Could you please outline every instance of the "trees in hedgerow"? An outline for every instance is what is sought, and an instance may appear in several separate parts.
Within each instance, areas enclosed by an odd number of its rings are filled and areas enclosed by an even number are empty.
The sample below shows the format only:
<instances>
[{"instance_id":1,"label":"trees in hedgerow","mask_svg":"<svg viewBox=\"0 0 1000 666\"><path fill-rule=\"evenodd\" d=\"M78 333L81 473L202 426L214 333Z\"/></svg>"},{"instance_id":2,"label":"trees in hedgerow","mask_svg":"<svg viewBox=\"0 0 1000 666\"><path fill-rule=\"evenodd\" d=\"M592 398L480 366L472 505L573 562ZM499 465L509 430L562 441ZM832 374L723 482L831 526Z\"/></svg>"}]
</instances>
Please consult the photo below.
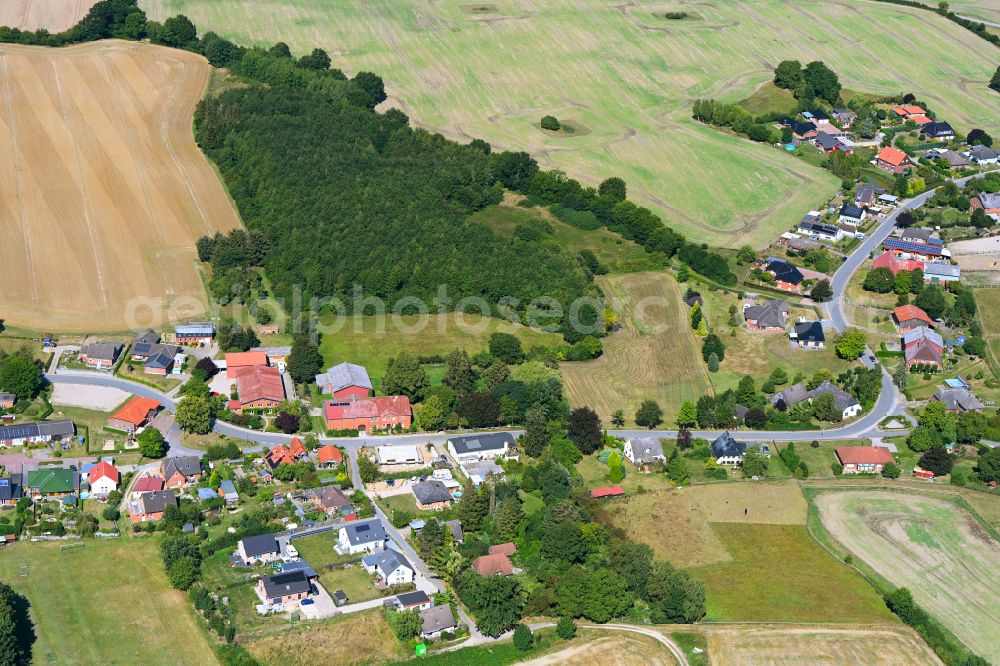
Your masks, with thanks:
<instances>
[{"instance_id":1,"label":"trees in hedgerow","mask_svg":"<svg viewBox=\"0 0 1000 666\"><path fill-rule=\"evenodd\" d=\"M520 651L529 651L534 645L534 637L529 627L522 623L519 623L516 628L513 634L513 645Z\"/></svg>"},{"instance_id":2,"label":"trees in hedgerow","mask_svg":"<svg viewBox=\"0 0 1000 666\"><path fill-rule=\"evenodd\" d=\"M459 597L475 615L477 629L486 635L493 637L499 636L516 625L520 618L522 603L519 585L515 578L499 576L481 576L471 568L460 574L454 586Z\"/></svg>"},{"instance_id":3,"label":"trees in hedgerow","mask_svg":"<svg viewBox=\"0 0 1000 666\"><path fill-rule=\"evenodd\" d=\"M35 360L19 352L6 357L0 364L0 389L14 394L20 400L30 400L36 396L44 383L42 368Z\"/></svg>"},{"instance_id":4,"label":"trees in hedgerow","mask_svg":"<svg viewBox=\"0 0 1000 666\"><path fill-rule=\"evenodd\" d=\"M636 413L635 420L637 425L651 429L662 423L663 417L663 413L662 409L655 401L646 399L642 402Z\"/></svg>"},{"instance_id":5,"label":"trees in hedgerow","mask_svg":"<svg viewBox=\"0 0 1000 666\"><path fill-rule=\"evenodd\" d=\"M300 384L305 384L313 381L315 377L323 368L323 358L317 346L305 335L298 335L293 339L292 348L287 363L287 370L294 381Z\"/></svg>"},{"instance_id":6,"label":"trees in hedgerow","mask_svg":"<svg viewBox=\"0 0 1000 666\"><path fill-rule=\"evenodd\" d=\"M1000 482L1000 447L995 447L989 449L978 458L976 472L982 482L987 483L994 481Z\"/></svg>"},{"instance_id":7,"label":"trees in hedgerow","mask_svg":"<svg viewBox=\"0 0 1000 666\"><path fill-rule=\"evenodd\" d=\"M627 197L627 190L626 183L621 177L610 177L601 182L598 189L599 196L607 196L618 201L624 201Z\"/></svg>"},{"instance_id":8,"label":"trees in hedgerow","mask_svg":"<svg viewBox=\"0 0 1000 666\"><path fill-rule=\"evenodd\" d=\"M707 363L710 356L714 354L720 363L725 359L725 346L721 339L714 333L711 333L704 338L702 349L703 360Z\"/></svg>"},{"instance_id":9,"label":"trees in hedgerow","mask_svg":"<svg viewBox=\"0 0 1000 666\"><path fill-rule=\"evenodd\" d=\"M514 335L500 332L496 332L490 335L488 346L490 354L495 357L508 364L516 364L521 363L524 359L524 354L520 339Z\"/></svg>"},{"instance_id":10,"label":"trees in hedgerow","mask_svg":"<svg viewBox=\"0 0 1000 666\"><path fill-rule=\"evenodd\" d=\"M473 391L476 383L476 374L472 366L471 360L467 352L463 350L456 350L449 353L446 359L446 371L442 380L443 384L453 389L459 398Z\"/></svg>"},{"instance_id":11,"label":"trees in hedgerow","mask_svg":"<svg viewBox=\"0 0 1000 666\"><path fill-rule=\"evenodd\" d=\"M585 455L591 454L601 446L602 436L602 429L600 419L596 412L588 407L581 407L572 411L566 426L566 435L580 450Z\"/></svg>"}]
</instances>

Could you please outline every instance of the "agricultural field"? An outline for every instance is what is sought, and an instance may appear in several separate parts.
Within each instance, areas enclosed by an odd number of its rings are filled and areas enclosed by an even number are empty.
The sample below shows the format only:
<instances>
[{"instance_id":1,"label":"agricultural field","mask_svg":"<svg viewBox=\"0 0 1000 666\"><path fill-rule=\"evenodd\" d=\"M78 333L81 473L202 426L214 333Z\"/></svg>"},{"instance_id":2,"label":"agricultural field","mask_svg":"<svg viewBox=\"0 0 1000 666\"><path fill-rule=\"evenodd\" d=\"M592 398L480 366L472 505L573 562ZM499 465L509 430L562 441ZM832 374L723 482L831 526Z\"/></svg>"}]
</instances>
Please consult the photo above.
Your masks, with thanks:
<instances>
[{"instance_id":1,"label":"agricultural field","mask_svg":"<svg viewBox=\"0 0 1000 666\"><path fill-rule=\"evenodd\" d=\"M87 540L84 547L63 551L58 543L19 543L6 548L0 560L0 579L28 597L38 639L34 647L35 663L99 664L163 663L164 655L170 655L169 663L200 665L217 664L205 630L197 625L187 594L171 589L158 554L159 538L148 538L100 541ZM109 568L109 563L127 562L128 566ZM20 576L22 565L28 565L28 576ZM109 589L109 576L114 579Z\"/></svg>"},{"instance_id":2,"label":"agricultural field","mask_svg":"<svg viewBox=\"0 0 1000 666\"><path fill-rule=\"evenodd\" d=\"M1000 23L1000 5L994 0L954 0L949 2L951 10L960 15L975 19L988 21L996 23Z\"/></svg>"},{"instance_id":3,"label":"agricultural field","mask_svg":"<svg viewBox=\"0 0 1000 666\"><path fill-rule=\"evenodd\" d=\"M133 42L106 41L61 49L0 45L0 151L7 156L0 164L0 189L9 194L0 203L0 278L5 286L5 318L20 326L67 331L110 331L158 325L170 317L193 317L207 310L207 296L195 263L194 241L202 235L240 226L239 218L217 176L192 139L192 113L207 84L210 68L202 56Z\"/></svg>"},{"instance_id":4,"label":"agricultural field","mask_svg":"<svg viewBox=\"0 0 1000 666\"><path fill-rule=\"evenodd\" d=\"M292 0L279 3L250 0L141 0L140 4L156 21L180 12L190 17L202 32L210 30L245 44L269 44L282 39L298 54L322 46L344 72L371 70L384 77L392 106L402 109L418 124L458 140L482 137L500 149L529 150L544 166L558 168L592 186L612 175L625 178L633 198L694 238L719 246L762 245L794 224L817 200L833 193L840 182L823 171L805 169L793 156L696 123L689 117L693 100L700 97L745 98L770 77L780 59L824 60L850 89L882 94L912 90L963 132L975 126L1000 130L1000 100L985 88L995 66L994 47L945 19L917 9L843 0L762 0L749 7L739 3L686 4L690 19L670 22L661 13L677 6L649 0L616 6L597 0L566 3L559 0L498 0L473 6L463 0L445 0L437 3ZM539 119L549 113L581 130L570 134L540 130ZM949 43L936 58L912 58L912 44Z\"/></svg>"},{"instance_id":5,"label":"agricultural field","mask_svg":"<svg viewBox=\"0 0 1000 666\"><path fill-rule=\"evenodd\" d=\"M822 492L814 498L823 527L839 543L894 586L908 587L919 604L975 652L989 661L1000 660L1000 584L994 575L1000 563L1000 544L967 512L947 501L920 495L872 491Z\"/></svg>"},{"instance_id":6,"label":"agricultural field","mask_svg":"<svg viewBox=\"0 0 1000 666\"><path fill-rule=\"evenodd\" d=\"M978 308L978 315L982 325L984 336L995 361L1000 361L1000 288L975 289L975 295Z\"/></svg>"},{"instance_id":7,"label":"agricultural field","mask_svg":"<svg viewBox=\"0 0 1000 666\"><path fill-rule=\"evenodd\" d=\"M76 24L98 0L4 0L0 5L0 26L7 26L27 30L46 29L50 32L59 32Z\"/></svg>"},{"instance_id":8,"label":"agricultural field","mask_svg":"<svg viewBox=\"0 0 1000 666\"><path fill-rule=\"evenodd\" d=\"M393 661L403 656L400 645L380 610L376 611L356 613L329 620L289 626L284 630L264 633L247 641L244 646L254 656L265 665L304 666L321 663L335 663L347 666Z\"/></svg>"},{"instance_id":9,"label":"agricultural field","mask_svg":"<svg viewBox=\"0 0 1000 666\"><path fill-rule=\"evenodd\" d=\"M815 627L755 626L732 626L706 627L702 629L708 639L708 651L713 663L726 664L730 666L778 666L803 663L830 665L872 663L873 649L877 649L878 664L886 666L937 666L942 663L923 640L910 629L900 626L876 626L823 628Z\"/></svg>"},{"instance_id":10,"label":"agricultural field","mask_svg":"<svg viewBox=\"0 0 1000 666\"><path fill-rule=\"evenodd\" d=\"M643 399L654 399L664 410L664 421L671 424L682 401L695 399L711 391L707 370L702 360L699 340L687 324L687 309L676 281L667 273L637 273L625 275L599 277L597 281L610 302L619 302L615 309L622 313L621 329L603 339L603 356L591 361L561 364L565 388L571 404L591 406L606 423L616 409L623 409L627 420L631 420Z\"/></svg>"},{"instance_id":11,"label":"agricultural field","mask_svg":"<svg viewBox=\"0 0 1000 666\"><path fill-rule=\"evenodd\" d=\"M692 486L676 490L663 490L639 494L604 504L605 510L613 517L615 525L625 530L630 536L651 546L658 558L666 559L680 568L732 561L733 557L710 523L748 523L801 526L806 523L807 507L804 497L794 482L775 483L732 483ZM744 508L752 509L744 516Z\"/></svg>"}]
</instances>

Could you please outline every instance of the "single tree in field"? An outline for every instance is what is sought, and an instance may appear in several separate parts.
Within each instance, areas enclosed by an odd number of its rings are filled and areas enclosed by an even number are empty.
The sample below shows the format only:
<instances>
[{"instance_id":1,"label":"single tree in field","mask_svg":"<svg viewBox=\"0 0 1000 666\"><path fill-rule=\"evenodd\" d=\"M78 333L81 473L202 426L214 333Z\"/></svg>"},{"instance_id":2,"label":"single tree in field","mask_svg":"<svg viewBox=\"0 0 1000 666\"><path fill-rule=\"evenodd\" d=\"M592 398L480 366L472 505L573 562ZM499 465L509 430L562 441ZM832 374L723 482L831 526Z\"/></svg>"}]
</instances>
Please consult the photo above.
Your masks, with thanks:
<instances>
[{"instance_id":1,"label":"single tree in field","mask_svg":"<svg viewBox=\"0 0 1000 666\"><path fill-rule=\"evenodd\" d=\"M992 89L1000 93L1000 66L998 66L990 81L989 86Z\"/></svg>"},{"instance_id":2,"label":"single tree in field","mask_svg":"<svg viewBox=\"0 0 1000 666\"><path fill-rule=\"evenodd\" d=\"M851 361L858 359L864 352L867 346L866 339L862 331L855 329L848 329L837 341L835 347L837 355L841 358Z\"/></svg>"},{"instance_id":3,"label":"single tree in field","mask_svg":"<svg viewBox=\"0 0 1000 666\"><path fill-rule=\"evenodd\" d=\"M620 428L624 427L625 423L625 419L624 410L618 409L612 414L611 421L615 427Z\"/></svg>"},{"instance_id":4,"label":"single tree in field","mask_svg":"<svg viewBox=\"0 0 1000 666\"><path fill-rule=\"evenodd\" d=\"M659 405L653 400L644 400L636 412L635 421L637 425L651 429L662 423L663 417L663 412Z\"/></svg>"},{"instance_id":5,"label":"single tree in field","mask_svg":"<svg viewBox=\"0 0 1000 666\"><path fill-rule=\"evenodd\" d=\"M13 666L28 666L32 661L32 649L36 639L33 623L30 616L30 602L6 583L0 583L0 664L9 664Z\"/></svg>"},{"instance_id":6,"label":"single tree in field","mask_svg":"<svg viewBox=\"0 0 1000 666\"><path fill-rule=\"evenodd\" d=\"M697 413L695 404L691 401L684 401L681 406L678 415L676 419L676 423L679 428L689 428L695 426L697 423Z\"/></svg>"},{"instance_id":7,"label":"single tree in field","mask_svg":"<svg viewBox=\"0 0 1000 666\"><path fill-rule=\"evenodd\" d=\"M560 124L557 118L551 115L547 115L542 117L540 124L543 129L553 131L558 131L560 128Z\"/></svg>"}]
</instances>

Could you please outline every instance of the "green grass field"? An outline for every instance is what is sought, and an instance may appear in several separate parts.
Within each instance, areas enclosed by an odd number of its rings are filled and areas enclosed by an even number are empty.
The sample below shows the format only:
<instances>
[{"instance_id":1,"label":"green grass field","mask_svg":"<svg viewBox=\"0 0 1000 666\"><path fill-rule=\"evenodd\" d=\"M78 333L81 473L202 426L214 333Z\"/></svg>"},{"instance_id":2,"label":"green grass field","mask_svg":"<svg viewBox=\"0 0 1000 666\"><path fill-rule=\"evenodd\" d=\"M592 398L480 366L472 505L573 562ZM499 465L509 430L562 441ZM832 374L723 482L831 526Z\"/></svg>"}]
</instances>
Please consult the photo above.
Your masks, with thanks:
<instances>
[{"instance_id":1,"label":"green grass field","mask_svg":"<svg viewBox=\"0 0 1000 666\"><path fill-rule=\"evenodd\" d=\"M975 652L993 663L1000 659L1000 586L995 575L1000 562L1000 544L968 513L950 501L916 494L870 491L820 493L814 499L824 528L836 541L892 585L908 587L919 604Z\"/></svg>"},{"instance_id":2,"label":"green grass field","mask_svg":"<svg viewBox=\"0 0 1000 666\"><path fill-rule=\"evenodd\" d=\"M823 550L801 525L780 525L712 523L712 527L732 556L732 561L689 569L691 574L706 583L706 607L709 620L775 622L892 622L893 618L880 597L858 574Z\"/></svg>"},{"instance_id":3,"label":"green grass field","mask_svg":"<svg viewBox=\"0 0 1000 666\"><path fill-rule=\"evenodd\" d=\"M497 331L511 333L519 337L525 350L535 346L552 346L562 342L562 335L550 333L494 318L488 318L473 314L449 313L445 314L429 314L422 323L419 315L386 316L383 321L380 317L353 315L342 318L339 329L329 328L324 332L320 348L327 366L346 361L366 366L377 391L389 359L405 351L411 352L419 356L445 355L458 348L473 354L487 349L490 335ZM379 320L385 322L380 331Z\"/></svg>"},{"instance_id":4,"label":"green grass field","mask_svg":"<svg viewBox=\"0 0 1000 666\"><path fill-rule=\"evenodd\" d=\"M0 579L29 598L38 639L34 647L34 663L82 664L217 664L205 631L198 626L186 594L170 589L158 555L159 538L86 541L83 548L61 551L60 544L22 543L7 547L0 558ZM28 565L28 576L20 577L21 565Z\"/></svg>"},{"instance_id":5,"label":"green grass field","mask_svg":"<svg viewBox=\"0 0 1000 666\"><path fill-rule=\"evenodd\" d=\"M607 424L614 410L623 409L627 422L631 422L640 403L645 399L654 399L663 409L665 423L671 423L684 400L694 400L711 391L708 374L700 353L700 340L687 323L687 308L677 283L669 273L650 272L613 276L602 276L598 281L607 298L619 302L622 315L622 329L604 338L604 355L592 361L560 364L566 392L572 406L587 405L596 411Z\"/></svg>"},{"instance_id":6,"label":"green grass field","mask_svg":"<svg viewBox=\"0 0 1000 666\"><path fill-rule=\"evenodd\" d=\"M978 316L982 325L984 336L995 361L1000 362L1000 288L981 288L974 291L978 308Z\"/></svg>"},{"instance_id":7,"label":"green grass field","mask_svg":"<svg viewBox=\"0 0 1000 666\"><path fill-rule=\"evenodd\" d=\"M382 74L393 105L402 109L418 124L462 141L481 136L499 148L530 151L544 166L558 168L592 186L611 175L624 177L635 200L659 212L666 222L703 241L732 248L748 242L761 247L835 189L840 181L822 171L805 169L794 157L696 123L690 118L691 102L699 96L741 100L772 77L772 69L781 59L823 60L839 73L845 87L883 94L911 90L962 131L981 126L990 131L1000 129L1000 99L985 87L997 61L993 46L944 19L920 10L865 2L804 0L698 4L700 20L668 21L654 14L664 4L644 1L617 6L598 0L576 2L507 0L486 4L495 11L468 12L464 0L444 0L435 3L296 0L140 0L152 20L183 12L204 32L210 30L246 44L269 44L283 39L299 54L318 46L329 50L335 65L350 73L366 69ZM588 128L590 133L546 133L536 126L546 113ZM949 45L932 49L935 57L914 57L913 44Z\"/></svg>"}]
</instances>

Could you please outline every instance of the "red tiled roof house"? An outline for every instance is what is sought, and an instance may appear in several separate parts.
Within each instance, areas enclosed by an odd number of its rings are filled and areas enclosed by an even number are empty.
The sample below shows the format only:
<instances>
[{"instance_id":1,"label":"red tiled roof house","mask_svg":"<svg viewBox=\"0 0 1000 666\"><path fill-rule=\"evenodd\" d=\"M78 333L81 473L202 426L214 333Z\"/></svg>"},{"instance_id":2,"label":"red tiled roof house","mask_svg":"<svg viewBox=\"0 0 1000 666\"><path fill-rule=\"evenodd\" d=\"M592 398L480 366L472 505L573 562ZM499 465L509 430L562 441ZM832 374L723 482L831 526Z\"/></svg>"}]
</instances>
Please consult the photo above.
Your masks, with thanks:
<instances>
[{"instance_id":1,"label":"red tiled roof house","mask_svg":"<svg viewBox=\"0 0 1000 666\"><path fill-rule=\"evenodd\" d=\"M891 453L887 447L867 446L844 446L835 448L836 455L843 469L843 474L874 473L880 473L886 464L895 462Z\"/></svg>"},{"instance_id":2,"label":"red tiled roof house","mask_svg":"<svg viewBox=\"0 0 1000 666\"><path fill-rule=\"evenodd\" d=\"M369 432L373 430L389 430L398 427L404 429L409 428L412 422L412 410L407 396L381 396L368 398L357 398L341 401L327 401L324 406L324 416L327 430L356 430Z\"/></svg>"},{"instance_id":3,"label":"red tiled roof house","mask_svg":"<svg viewBox=\"0 0 1000 666\"><path fill-rule=\"evenodd\" d=\"M273 409L284 400L285 396L281 375L277 368L261 365L239 367L235 372L236 383L239 399L230 403L232 411L242 413L246 410L260 411Z\"/></svg>"},{"instance_id":4,"label":"red tiled roof house","mask_svg":"<svg viewBox=\"0 0 1000 666\"><path fill-rule=\"evenodd\" d=\"M326 468L333 468L339 466L343 461L343 454L338 448L332 445L326 445L321 447L317 451L318 462L320 466Z\"/></svg>"},{"instance_id":5,"label":"red tiled roof house","mask_svg":"<svg viewBox=\"0 0 1000 666\"><path fill-rule=\"evenodd\" d=\"M884 170L897 174L902 173L908 167L909 159L905 152L889 146L885 146L879 153L876 158L876 166Z\"/></svg>"},{"instance_id":6,"label":"red tiled roof house","mask_svg":"<svg viewBox=\"0 0 1000 666\"><path fill-rule=\"evenodd\" d=\"M924 327L933 328L933 323L927 313L920 308L912 304L908 304L903 306L897 307L893 310L893 317L896 323L899 333L904 333L912 329L920 327Z\"/></svg>"},{"instance_id":7,"label":"red tiled roof house","mask_svg":"<svg viewBox=\"0 0 1000 666\"><path fill-rule=\"evenodd\" d=\"M147 424L161 407L159 401L138 396L134 396L123 407L106 420L108 427L113 429L131 433Z\"/></svg>"}]
</instances>

